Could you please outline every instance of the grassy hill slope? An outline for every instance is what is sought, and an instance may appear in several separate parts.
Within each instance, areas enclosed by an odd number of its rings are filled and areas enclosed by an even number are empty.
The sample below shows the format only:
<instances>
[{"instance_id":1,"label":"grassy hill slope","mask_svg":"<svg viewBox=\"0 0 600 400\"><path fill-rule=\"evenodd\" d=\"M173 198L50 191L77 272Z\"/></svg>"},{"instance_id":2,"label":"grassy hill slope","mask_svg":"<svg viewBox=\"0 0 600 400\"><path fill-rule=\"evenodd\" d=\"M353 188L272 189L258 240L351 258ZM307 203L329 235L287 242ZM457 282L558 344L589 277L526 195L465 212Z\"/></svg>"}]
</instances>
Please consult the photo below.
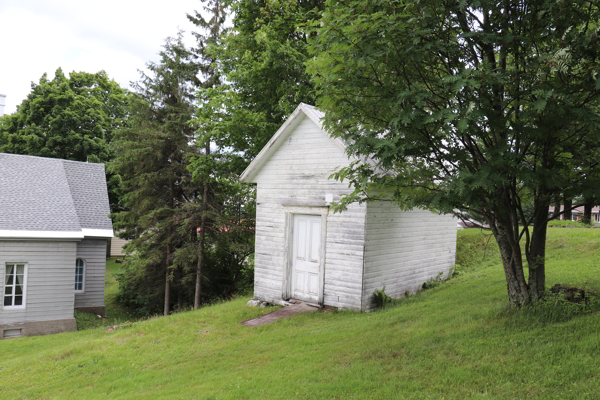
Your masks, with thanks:
<instances>
[{"instance_id":1,"label":"grassy hill slope","mask_svg":"<svg viewBox=\"0 0 600 400\"><path fill-rule=\"evenodd\" d=\"M460 276L440 286L404 300L398 306L369 314L346 312L324 312L302 315L258 328L243 327L237 323L269 311L245 306L247 297L195 311L145 321L111 332L102 328L44 337L23 338L0 341L0 399L322 399L597 399L600 391L600 314L592 312L571 319L547 306L535 312L507 311L505 282L493 238L483 250L487 240L478 230L460 232ZM591 288L600 292L600 229L555 229L550 229L547 284L565 283Z\"/></svg>"}]
</instances>

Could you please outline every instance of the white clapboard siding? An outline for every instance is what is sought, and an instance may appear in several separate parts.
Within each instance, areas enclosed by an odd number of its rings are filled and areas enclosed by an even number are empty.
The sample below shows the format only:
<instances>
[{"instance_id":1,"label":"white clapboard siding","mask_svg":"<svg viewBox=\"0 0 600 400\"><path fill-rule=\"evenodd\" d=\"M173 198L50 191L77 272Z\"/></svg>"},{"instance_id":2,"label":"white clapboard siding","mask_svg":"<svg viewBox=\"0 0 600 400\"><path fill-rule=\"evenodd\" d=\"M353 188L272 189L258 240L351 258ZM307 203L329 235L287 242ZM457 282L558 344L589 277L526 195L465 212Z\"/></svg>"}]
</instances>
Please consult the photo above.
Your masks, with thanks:
<instances>
[{"instance_id":1,"label":"white clapboard siding","mask_svg":"<svg viewBox=\"0 0 600 400\"><path fill-rule=\"evenodd\" d=\"M129 243L129 240L123 239L115 236L111 239L110 244L110 256L113 257L117 257L124 256L126 255L123 248L125 244Z\"/></svg>"},{"instance_id":2,"label":"white clapboard siding","mask_svg":"<svg viewBox=\"0 0 600 400\"><path fill-rule=\"evenodd\" d=\"M326 206L325 194L333 194L334 201L339 200L341 193L351 193L348 185L328 178L336 168L348 164L348 159L342 148L325 134L312 120L304 117L289 136L264 165L253 180L257 185L256 245L255 254L255 297L267 300L277 300L282 298L284 271L285 206ZM327 217L324 282L324 304L334 307L360 309L363 272L362 260L364 245L365 205L350 205L347 211L337 214L329 213Z\"/></svg>"},{"instance_id":3,"label":"white clapboard siding","mask_svg":"<svg viewBox=\"0 0 600 400\"><path fill-rule=\"evenodd\" d=\"M375 290L384 289L390 297L403 297L406 292L413 293L419 290L424 282L432 279L447 278L450 270L455 261L456 235L456 220L447 215L439 215L423 210L402 211L391 202L374 202L368 204L365 249L363 292L363 309L368 310L374 307L372 296Z\"/></svg>"},{"instance_id":4,"label":"white clapboard siding","mask_svg":"<svg viewBox=\"0 0 600 400\"><path fill-rule=\"evenodd\" d=\"M75 308L86 307L100 307L104 306L104 286L105 274L107 239L85 239L77 243L77 258L82 258L85 262L85 274L84 293L75 293ZM73 274L75 269L75 265L73 265Z\"/></svg>"},{"instance_id":5,"label":"white clapboard siding","mask_svg":"<svg viewBox=\"0 0 600 400\"><path fill-rule=\"evenodd\" d=\"M5 267L6 263L18 262L27 264L26 293L26 309L3 309L3 302L0 302L0 324L68 319L73 319L74 293L74 274L77 242L39 241L1 241L0 246L0 282L4 282Z\"/></svg>"}]
</instances>

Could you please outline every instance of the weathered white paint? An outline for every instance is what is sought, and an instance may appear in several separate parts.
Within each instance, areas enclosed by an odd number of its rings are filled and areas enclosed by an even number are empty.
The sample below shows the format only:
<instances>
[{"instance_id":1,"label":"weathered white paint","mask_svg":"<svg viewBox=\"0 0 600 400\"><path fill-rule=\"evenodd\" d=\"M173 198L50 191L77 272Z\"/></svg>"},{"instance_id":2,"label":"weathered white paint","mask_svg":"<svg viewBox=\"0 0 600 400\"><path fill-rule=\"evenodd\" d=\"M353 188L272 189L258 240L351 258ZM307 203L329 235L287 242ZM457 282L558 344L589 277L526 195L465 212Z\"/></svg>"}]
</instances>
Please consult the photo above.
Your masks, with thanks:
<instances>
[{"instance_id":1,"label":"weathered white paint","mask_svg":"<svg viewBox=\"0 0 600 400\"><path fill-rule=\"evenodd\" d=\"M85 262L85 285L83 293L76 293L74 301L75 308L86 307L100 307L104 306L104 288L105 274L107 239L85 239L77 243L76 258L82 258ZM75 260L73 260L72 268L73 274L73 280L75 273ZM74 289L74 282L71 288Z\"/></svg>"},{"instance_id":2,"label":"weathered white paint","mask_svg":"<svg viewBox=\"0 0 600 400\"><path fill-rule=\"evenodd\" d=\"M341 308L361 309L362 252L364 235L365 205L351 205L347 211L337 214L327 213L326 194L333 194L333 200L339 200L341 194L352 192L347 184L328 179L333 169L348 164L348 159L338 142L329 138L313 120L300 114L296 119L294 127L279 145L256 173L252 181L258 183L255 262L255 297L266 301L292 297L285 286L291 285L287 262L291 236L287 233L293 224L293 218L288 217L297 214L307 214L320 215L324 222L322 226L327 231L323 235L324 244L323 261L325 267L322 276L322 303Z\"/></svg>"},{"instance_id":3,"label":"weathered white paint","mask_svg":"<svg viewBox=\"0 0 600 400\"><path fill-rule=\"evenodd\" d=\"M456 238L456 220L448 215L439 215L423 210L403 211L392 203L382 201L369 203L367 213L364 274L363 310L368 310L374 307L372 296L375 290L385 288L385 293L392 297L403 297L407 292L412 294L419 290L424 282L434 279L446 279L455 260Z\"/></svg>"},{"instance_id":4,"label":"weathered white paint","mask_svg":"<svg viewBox=\"0 0 600 400\"><path fill-rule=\"evenodd\" d=\"M335 169L349 164L342 142L330 138L323 130L317 113L310 107L301 104L241 176L243 181L257 183L257 197L254 298L267 301L293 298L294 220L299 215L320 216L322 250L319 256L321 260L319 303L344 309L369 310L372 306L372 295L375 289L386 287L386 293L397 297L408 291L413 292L426 281L447 272L454 263L456 234L456 222L450 217L419 210L404 212L389 202L350 205L346 211L335 214L328 211L329 204L353 190L346 184L328 178Z\"/></svg>"},{"instance_id":5,"label":"weathered white paint","mask_svg":"<svg viewBox=\"0 0 600 400\"><path fill-rule=\"evenodd\" d=\"M318 303L321 289L320 285L321 259L321 217L317 215L295 214L293 221L293 239L292 262L292 296L297 299Z\"/></svg>"},{"instance_id":6,"label":"weathered white paint","mask_svg":"<svg viewBox=\"0 0 600 400\"><path fill-rule=\"evenodd\" d=\"M3 302L0 302L0 324L4 324L39 321L64 320L73 318L74 298L74 274L77 242L45 241L31 241L0 241L0 282L4 283L5 265L10 262L19 262L28 264L26 307L22 309L3 309Z\"/></svg>"}]
</instances>

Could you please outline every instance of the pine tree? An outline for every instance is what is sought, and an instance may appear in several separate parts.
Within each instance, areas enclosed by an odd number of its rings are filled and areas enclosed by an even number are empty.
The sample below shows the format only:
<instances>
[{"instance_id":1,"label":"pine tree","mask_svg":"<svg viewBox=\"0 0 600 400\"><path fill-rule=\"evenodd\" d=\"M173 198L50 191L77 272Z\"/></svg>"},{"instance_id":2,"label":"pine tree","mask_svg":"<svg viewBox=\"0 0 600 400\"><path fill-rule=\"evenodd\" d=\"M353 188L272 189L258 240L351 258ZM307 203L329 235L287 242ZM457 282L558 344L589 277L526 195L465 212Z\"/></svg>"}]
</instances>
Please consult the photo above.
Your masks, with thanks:
<instances>
[{"instance_id":1,"label":"pine tree","mask_svg":"<svg viewBox=\"0 0 600 400\"><path fill-rule=\"evenodd\" d=\"M187 168L187 157L195 150L191 145L194 135L194 128L189 125L193 115L194 88L192 83L198 72L192 53L185 49L180 33L177 39L167 39L159 62L146 64L150 74L142 73L141 80L134 84L135 96L131 107L130 127L117 133L113 147L116 155L111 169L120 175L123 183L124 204L129 210L116 214L116 228L123 230L123 236L137 236L134 242L137 255L146 269L161 269L164 279L164 315L169 315L171 308L171 290L174 272L178 268L175 264L176 250L185 242L187 233L179 230L182 218L181 210L185 203L190 201L193 189L189 184L191 176Z\"/></svg>"}]
</instances>

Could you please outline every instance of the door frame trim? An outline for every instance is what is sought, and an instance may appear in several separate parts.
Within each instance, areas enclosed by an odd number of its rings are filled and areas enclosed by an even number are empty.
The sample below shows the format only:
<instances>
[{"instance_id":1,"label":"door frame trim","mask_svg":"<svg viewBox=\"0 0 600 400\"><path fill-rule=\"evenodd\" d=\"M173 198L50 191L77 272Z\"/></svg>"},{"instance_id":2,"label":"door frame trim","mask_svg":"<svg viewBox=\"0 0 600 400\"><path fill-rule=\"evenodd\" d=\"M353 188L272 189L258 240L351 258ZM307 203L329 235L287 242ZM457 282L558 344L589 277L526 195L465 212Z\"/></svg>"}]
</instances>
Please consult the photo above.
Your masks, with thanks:
<instances>
[{"instance_id":1,"label":"door frame trim","mask_svg":"<svg viewBox=\"0 0 600 400\"><path fill-rule=\"evenodd\" d=\"M284 206L285 219L284 226L284 249L282 295L282 299L287 300L292 297L293 249L293 228L294 216L297 214L321 216L321 246L319 272L319 284L318 305L324 305L324 279L325 275L326 245L327 219L329 208L320 206Z\"/></svg>"}]
</instances>

